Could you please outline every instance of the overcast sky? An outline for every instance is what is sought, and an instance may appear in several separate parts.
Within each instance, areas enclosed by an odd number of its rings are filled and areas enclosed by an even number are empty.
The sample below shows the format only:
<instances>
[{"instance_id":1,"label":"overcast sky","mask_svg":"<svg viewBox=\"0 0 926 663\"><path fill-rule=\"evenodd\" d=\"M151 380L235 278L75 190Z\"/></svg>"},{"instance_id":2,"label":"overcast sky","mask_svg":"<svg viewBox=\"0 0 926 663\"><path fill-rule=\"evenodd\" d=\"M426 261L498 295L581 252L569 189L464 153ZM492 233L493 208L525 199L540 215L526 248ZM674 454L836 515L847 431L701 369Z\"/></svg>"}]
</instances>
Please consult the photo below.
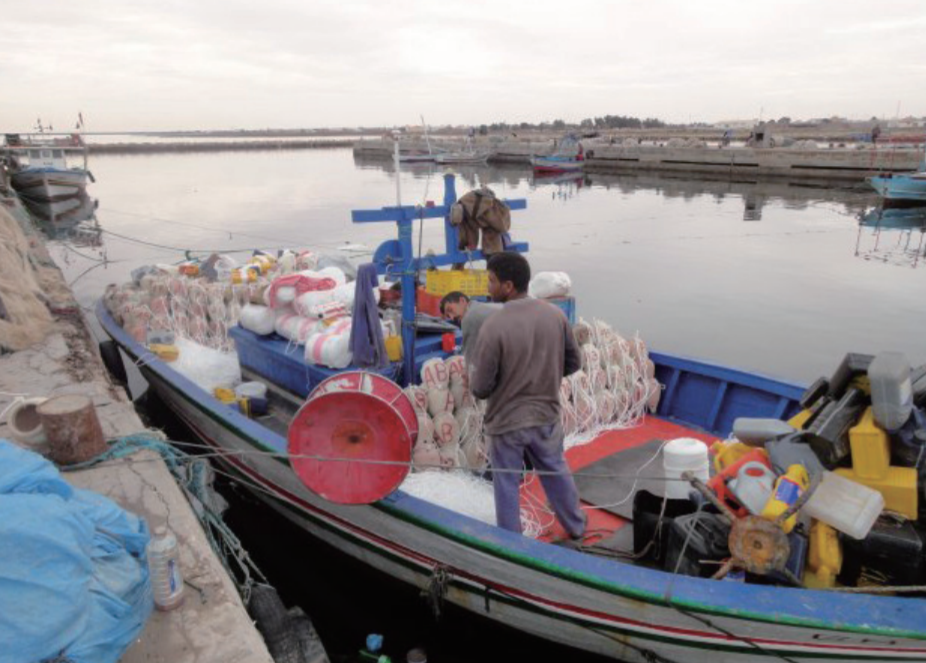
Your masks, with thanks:
<instances>
[{"instance_id":1,"label":"overcast sky","mask_svg":"<svg viewBox=\"0 0 926 663\"><path fill-rule=\"evenodd\" d=\"M88 131L163 129L374 126L414 124L422 113L430 125L553 120L575 121L600 114L654 116L675 122L764 117L884 116L926 115L926 0L863 2L852 0L557 0L442 0L420 1L394 0L36 0L3 3L0 35L0 130L29 130L38 118L66 130L82 110Z\"/></svg>"}]
</instances>

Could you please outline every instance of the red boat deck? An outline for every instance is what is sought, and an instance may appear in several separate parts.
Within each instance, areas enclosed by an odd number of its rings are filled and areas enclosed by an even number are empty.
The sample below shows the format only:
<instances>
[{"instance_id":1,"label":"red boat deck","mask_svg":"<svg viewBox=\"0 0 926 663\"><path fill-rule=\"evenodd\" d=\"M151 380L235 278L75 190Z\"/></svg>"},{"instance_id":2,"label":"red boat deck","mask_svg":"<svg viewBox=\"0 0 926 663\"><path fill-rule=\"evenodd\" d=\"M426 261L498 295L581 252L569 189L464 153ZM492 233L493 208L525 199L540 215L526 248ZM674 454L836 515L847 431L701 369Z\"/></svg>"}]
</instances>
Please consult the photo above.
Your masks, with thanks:
<instances>
[{"instance_id":1,"label":"red boat deck","mask_svg":"<svg viewBox=\"0 0 926 663\"><path fill-rule=\"evenodd\" d=\"M681 437L692 437L708 443L718 439L714 436L651 416L647 416L641 424L632 428L605 432L590 442L570 449L566 453L567 462L574 473L612 454L656 440L668 440ZM541 505L549 509L543 489L535 474L529 474L521 489L521 499L522 509L532 512L538 520L546 525L538 539L545 541L557 541L566 537L566 533L555 518L536 506ZM596 508L591 504L583 502L588 518L586 544L592 544L610 536L629 522L609 512Z\"/></svg>"}]
</instances>

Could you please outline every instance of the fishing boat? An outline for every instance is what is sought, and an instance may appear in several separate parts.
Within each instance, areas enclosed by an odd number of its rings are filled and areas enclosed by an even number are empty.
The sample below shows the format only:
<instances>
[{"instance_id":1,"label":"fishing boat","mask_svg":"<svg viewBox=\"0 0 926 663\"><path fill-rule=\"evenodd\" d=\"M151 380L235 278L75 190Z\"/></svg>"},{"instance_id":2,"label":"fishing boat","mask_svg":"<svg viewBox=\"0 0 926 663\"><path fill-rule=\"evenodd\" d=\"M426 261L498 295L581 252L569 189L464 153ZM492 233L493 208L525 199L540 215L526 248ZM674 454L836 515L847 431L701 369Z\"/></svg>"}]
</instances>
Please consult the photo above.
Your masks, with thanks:
<instances>
[{"instance_id":1,"label":"fishing boat","mask_svg":"<svg viewBox=\"0 0 926 663\"><path fill-rule=\"evenodd\" d=\"M438 157L445 151L441 149L435 149L431 144L427 125L422 115L421 119L427 150L410 150L400 151L398 161L402 163L431 163L436 162Z\"/></svg>"},{"instance_id":2,"label":"fishing boat","mask_svg":"<svg viewBox=\"0 0 926 663\"><path fill-rule=\"evenodd\" d=\"M926 204L926 155L925 153L918 170L914 172L904 173L888 173L867 178L867 182L884 200L886 204Z\"/></svg>"},{"instance_id":3,"label":"fishing boat","mask_svg":"<svg viewBox=\"0 0 926 663\"><path fill-rule=\"evenodd\" d=\"M555 531L536 539L511 532L396 489L368 504L346 504L329 500L307 487L295 469L302 457L290 455L293 422L299 419L307 395L337 373L304 364L278 340L266 340L238 327L232 331L246 377L258 377L269 384L270 413L254 420L224 404L152 353L122 328L101 300L95 311L105 333L142 372L151 387L203 443L212 447L218 462L241 479L258 498L315 537L379 571L480 616L544 639L622 661L692 663L783 661L926 661L926 600L711 580L681 575L551 544ZM726 437L737 417L789 418L801 410L802 385L677 355L652 352L656 379L665 386L657 411L632 428L606 431L566 455L574 473L612 454L680 436L708 440ZM413 258L411 234L401 230L416 219L446 218L456 196L448 175L444 205L424 209L400 206L354 212L355 223L396 222L401 234L376 253L403 278L403 292L412 292L418 262ZM395 375L413 375L428 356L440 355L440 341L406 338L403 363L392 366ZM332 404L329 416L339 417L337 404L374 398L369 392L344 394L344 384L320 396ZM606 512L591 510L589 528L619 531L625 522ZM426 256L430 264L460 260L450 248L446 256ZM354 422L350 431L339 430L344 443L360 441ZM384 435L377 427L366 427L363 435ZM414 315L414 305L407 301L402 314ZM514 244L510 250L527 251L526 244ZM393 414L401 405L392 395ZM401 443L408 445L408 428ZM379 413L390 409L379 403Z\"/></svg>"},{"instance_id":4,"label":"fishing boat","mask_svg":"<svg viewBox=\"0 0 926 663\"><path fill-rule=\"evenodd\" d=\"M92 176L87 169L87 148L78 134L56 139L44 134L23 139L19 135L7 136L7 144L2 150L8 161L12 162L11 175L12 185L24 199L47 202L61 201L76 196L85 189ZM82 159L82 165L78 167L69 165L69 161L76 156Z\"/></svg>"},{"instance_id":5,"label":"fishing boat","mask_svg":"<svg viewBox=\"0 0 926 663\"><path fill-rule=\"evenodd\" d=\"M436 160L438 164L447 165L460 164L458 165L477 164L484 164L490 155L488 151L477 151L474 144L471 136L467 136L466 140L461 150L440 153L436 155Z\"/></svg>"},{"instance_id":6,"label":"fishing boat","mask_svg":"<svg viewBox=\"0 0 926 663\"><path fill-rule=\"evenodd\" d=\"M531 163L534 170L539 173L558 173L580 171L584 168L584 149L576 136L568 135L558 141L555 151L550 156L531 156Z\"/></svg>"}]
</instances>

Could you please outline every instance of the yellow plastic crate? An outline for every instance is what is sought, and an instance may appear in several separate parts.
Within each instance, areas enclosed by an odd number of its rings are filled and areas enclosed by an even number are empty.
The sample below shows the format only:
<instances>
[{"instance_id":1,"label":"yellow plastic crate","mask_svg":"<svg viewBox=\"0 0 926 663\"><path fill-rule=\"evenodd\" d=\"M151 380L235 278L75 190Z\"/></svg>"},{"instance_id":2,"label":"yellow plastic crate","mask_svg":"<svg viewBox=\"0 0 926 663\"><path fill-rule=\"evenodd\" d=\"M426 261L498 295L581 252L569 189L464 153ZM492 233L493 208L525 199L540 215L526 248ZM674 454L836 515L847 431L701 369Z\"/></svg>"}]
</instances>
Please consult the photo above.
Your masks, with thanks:
<instances>
[{"instance_id":1,"label":"yellow plastic crate","mask_svg":"<svg viewBox=\"0 0 926 663\"><path fill-rule=\"evenodd\" d=\"M488 272L484 270L427 270L426 275L426 292L429 294L442 296L454 291L458 291L469 296L483 296L488 294Z\"/></svg>"}]
</instances>

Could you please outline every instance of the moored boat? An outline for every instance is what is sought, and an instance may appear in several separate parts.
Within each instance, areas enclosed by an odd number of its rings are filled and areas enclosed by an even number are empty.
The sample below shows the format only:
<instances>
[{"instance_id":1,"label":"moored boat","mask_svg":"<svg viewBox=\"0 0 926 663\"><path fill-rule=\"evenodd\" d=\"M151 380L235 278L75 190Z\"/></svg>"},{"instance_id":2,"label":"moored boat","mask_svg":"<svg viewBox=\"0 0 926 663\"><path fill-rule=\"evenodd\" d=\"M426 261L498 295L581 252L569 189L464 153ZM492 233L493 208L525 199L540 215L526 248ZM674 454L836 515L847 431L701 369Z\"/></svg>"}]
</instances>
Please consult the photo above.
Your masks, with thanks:
<instances>
[{"instance_id":1,"label":"moored boat","mask_svg":"<svg viewBox=\"0 0 926 663\"><path fill-rule=\"evenodd\" d=\"M547 156L540 156L532 155L530 160L534 171L541 173L559 173L580 171L584 168L585 158L584 149L576 136L569 134L559 140L553 153Z\"/></svg>"},{"instance_id":2,"label":"moored boat","mask_svg":"<svg viewBox=\"0 0 926 663\"><path fill-rule=\"evenodd\" d=\"M2 150L11 164L11 183L23 198L46 202L55 202L76 196L85 189L92 177L87 168L87 150L79 136L75 134L73 138L53 140L44 136L23 141L18 135L11 141L11 136L7 136L7 144ZM82 158L82 167L73 167L69 165L69 159L74 156Z\"/></svg>"},{"instance_id":3,"label":"moored boat","mask_svg":"<svg viewBox=\"0 0 926 663\"><path fill-rule=\"evenodd\" d=\"M551 545L552 536L538 539L518 535L414 496L401 488L370 504L346 505L328 501L308 489L293 470L287 431L308 393L324 378L338 373L310 366L288 352L284 341L263 339L246 330L233 329L243 367L270 386L270 413L253 420L220 402L128 334L101 302L96 312L104 330L141 369L149 384L203 442L214 448L214 455L263 501L314 536L386 574L433 593L475 614L577 649L627 661L711 661L810 660L926 661L926 601L920 598L876 596L696 578ZM608 431L566 454L575 473L613 451L680 436L708 440L727 436L736 417L787 419L801 411L802 386L705 362L652 352L656 379L665 387L656 412L636 427ZM442 217L455 196L447 195L444 208L393 208L355 213L354 221L362 222ZM393 243L376 253L391 263L406 256L399 273L413 275L412 253ZM420 343L407 357L415 374L423 354L439 353L434 342ZM592 525L620 530L613 520L595 510ZM281 384L281 375L293 377L288 385ZM460 257L447 255L447 265Z\"/></svg>"},{"instance_id":4,"label":"moored boat","mask_svg":"<svg viewBox=\"0 0 926 663\"><path fill-rule=\"evenodd\" d=\"M869 184L884 200L886 204L926 204L926 155L925 153L918 170L914 172L902 173L889 173L867 178Z\"/></svg>"}]
</instances>

